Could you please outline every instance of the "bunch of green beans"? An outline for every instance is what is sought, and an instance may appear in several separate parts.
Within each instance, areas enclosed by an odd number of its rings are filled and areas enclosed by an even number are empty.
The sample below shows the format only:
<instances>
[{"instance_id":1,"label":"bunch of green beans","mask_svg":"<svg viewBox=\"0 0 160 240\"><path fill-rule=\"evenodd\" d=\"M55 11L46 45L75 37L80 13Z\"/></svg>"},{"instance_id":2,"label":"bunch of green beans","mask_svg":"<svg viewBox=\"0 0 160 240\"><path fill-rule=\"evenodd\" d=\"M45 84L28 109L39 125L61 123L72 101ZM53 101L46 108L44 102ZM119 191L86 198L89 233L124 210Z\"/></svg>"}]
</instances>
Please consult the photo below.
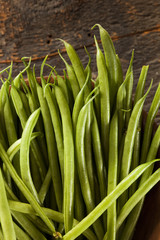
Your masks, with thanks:
<instances>
[{"instance_id":1,"label":"bunch of green beans","mask_svg":"<svg viewBox=\"0 0 160 240\"><path fill-rule=\"evenodd\" d=\"M160 105L160 84L158 87L150 107L142 135L143 106L152 86L152 81L146 93L144 92L148 69L148 66L143 66L137 85L135 93L133 94L133 84L134 78L133 69L134 51L129 66L125 76L123 77L122 67L112 41L108 33L100 24L93 26L99 28L101 47L95 37L97 72L97 79L92 79L91 58L86 48L84 48L89 58L88 65L84 67L76 51L70 44L62 40L71 63L69 64L59 50L59 55L66 67L63 77L58 74L55 68L47 64L47 56L43 61L40 71L40 83L38 83L35 73L35 66L31 67L31 59L22 58L25 67L13 80L12 75L13 64L0 72L6 72L8 77L2 80L2 86L0 90L0 157L1 161L0 168L0 240L44 240L55 239L72 240L76 239L81 240L131 240L144 202L145 196L160 179L160 169L154 170L154 164L159 161L156 157L160 143L160 126L152 138L153 123ZM44 68L50 69L49 77L44 77ZM27 74L28 81L24 81L24 74Z\"/></svg>"}]
</instances>

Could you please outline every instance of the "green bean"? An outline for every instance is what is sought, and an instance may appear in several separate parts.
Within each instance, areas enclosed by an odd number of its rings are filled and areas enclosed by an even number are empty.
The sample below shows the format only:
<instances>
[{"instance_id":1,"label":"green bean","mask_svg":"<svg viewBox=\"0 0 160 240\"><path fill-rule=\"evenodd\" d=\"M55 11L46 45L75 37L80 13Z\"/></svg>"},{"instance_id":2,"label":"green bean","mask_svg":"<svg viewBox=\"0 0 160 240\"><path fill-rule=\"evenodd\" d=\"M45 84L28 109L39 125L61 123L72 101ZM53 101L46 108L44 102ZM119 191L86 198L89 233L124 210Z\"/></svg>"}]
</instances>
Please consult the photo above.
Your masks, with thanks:
<instances>
[{"instance_id":1,"label":"green bean","mask_svg":"<svg viewBox=\"0 0 160 240\"><path fill-rule=\"evenodd\" d=\"M96 38L95 37L95 41L97 50L97 61L98 75L100 90L100 102L101 120L101 138L102 150L104 154L105 159L104 159L107 163L108 153L108 148L109 132L110 114L110 95L109 91L108 72L106 67L105 60L103 54L98 45Z\"/></svg>"},{"instance_id":2,"label":"green bean","mask_svg":"<svg viewBox=\"0 0 160 240\"><path fill-rule=\"evenodd\" d=\"M14 121L12 112L9 98L7 98L6 101L4 108L4 117L6 129L9 145L10 146L16 141L17 141L18 138L16 129ZM19 153L17 153L14 157L13 161L13 165L18 173L19 174L20 174L19 157Z\"/></svg>"},{"instance_id":3,"label":"green bean","mask_svg":"<svg viewBox=\"0 0 160 240\"><path fill-rule=\"evenodd\" d=\"M68 232L72 227L73 222L74 196L74 148L73 133L71 117L70 111L65 97L60 87L59 86L55 86L55 93L58 104L60 111L62 120L64 148L64 216L65 232Z\"/></svg>"},{"instance_id":4,"label":"green bean","mask_svg":"<svg viewBox=\"0 0 160 240\"><path fill-rule=\"evenodd\" d=\"M117 110L113 115L110 126L109 145L109 154L108 173L108 195L114 190L117 184L117 177L118 157L118 117ZM116 201L108 208L107 213L107 233L104 238L104 239L115 240L116 238L116 220L117 216L116 205Z\"/></svg>"},{"instance_id":5,"label":"green bean","mask_svg":"<svg viewBox=\"0 0 160 240\"><path fill-rule=\"evenodd\" d=\"M97 220L113 203L125 190L129 188L133 182L137 180L140 175L156 161L159 161L159 159L146 163L140 165L135 169L118 184L115 189L98 204L84 219L71 230L66 234L63 236L63 240L73 240L77 237Z\"/></svg>"},{"instance_id":6,"label":"green bean","mask_svg":"<svg viewBox=\"0 0 160 240\"><path fill-rule=\"evenodd\" d=\"M14 221L14 227L16 235L17 240L23 240L21 239L26 240L31 240L31 238L17 225Z\"/></svg>"},{"instance_id":7,"label":"green bean","mask_svg":"<svg viewBox=\"0 0 160 240\"><path fill-rule=\"evenodd\" d=\"M86 167L85 153L84 146L84 142L85 128L87 121L87 117L88 111L87 113L88 107L87 109L88 105L93 99L89 99L91 100L81 109L78 119L76 131L76 149L77 163L78 173L80 181L82 192L85 204L86 204L87 211L88 213L92 211L94 209L95 205L93 201L93 198L91 190ZM98 238L98 239L102 239L103 235L104 235L103 228L102 228L100 220L97 220L94 224L93 226L95 231Z\"/></svg>"},{"instance_id":8,"label":"green bean","mask_svg":"<svg viewBox=\"0 0 160 240\"><path fill-rule=\"evenodd\" d=\"M159 169L151 175L147 180L142 183L138 189L126 203L121 210L121 211L118 217L117 222L116 230L118 231L118 230L122 223L129 214L131 211L136 205L151 189L160 179L160 169ZM121 237L121 239L126 239L128 238L123 238L123 234Z\"/></svg>"},{"instance_id":9,"label":"green bean","mask_svg":"<svg viewBox=\"0 0 160 240\"><path fill-rule=\"evenodd\" d=\"M32 132L38 119L40 113L40 109L37 109L36 111L31 114L27 121L24 129L22 135L20 150L20 165L21 175L22 179L26 185L30 190L37 201L40 205L40 201L36 190L31 176L29 158L29 151L31 139Z\"/></svg>"},{"instance_id":10,"label":"green bean","mask_svg":"<svg viewBox=\"0 0 160 240\"><path fill-rule=\"evenodd\" d=\"M146 150L149 149L149 146L151 139L153 124L153 122L156 116L158 110L160 106L160 84L159 84L155 94L149 110L145 124L144 134L143 138L142 147L141 153L140 160L141 163L145 162L148 151Z\"/></svg>"},{"instance_id":11,"label":"green bean","mask_svg":"<svg viewBox=\"0 0 160 240\"><path fill-rule=\"evenodd\" d=\"M72 118L74 130L75 132L78 116L80 111L84 104L84 91L88 81L89 81L89 74L88 74L85 82L83 86L79 92L75 100L73 109L72 114Z\"/></svg>"},{"instance_id":12,"label":"green bean","mask_svg":"<svg viewBox=\"0 0 160 240\"><path fill-rule=\"evenodd\" d=\"M51 169L49 168L47 172L46 176L44 180L40 190L38 194L40 202L43 203L48 191L50 183L52 178L51 173Z\"/></svg>"},{"instance_id":13,"label":"green bean","mask_svg":"<svg viewBox=\"0 0 160 240\"><path fill-rule=\"evenodd\" d=\"M114 46L112 41L107 31L99 24L95 24L92 28L92 29L96 26L100 27L99 28L100 35L105 56L105 63L107 67L108 73L108 79L110 86L110 101L111 111L113 110L113 106L116 96L117 91L123 80L123 75L122 70L118 56L116 54Z\"/></svg>"},{"instance_id":14,"label":"green bean","mask_svg":"<svg viewBox=\"0 0 160 240\"><path fill-rule=\"evenodd\" d=\"M132 56L130 62L126 75L126 78L130 77L129 78L128 82L127 80L126 91L126 107L125 107L128 111L126 113L126 124L125 122L126 128L127 128L129 120L131 113L131 111L130 111L132 108L132 97L133 81L133 65L134 53L134 49L132 52Z\"/></svg>"},{"instance_id":15,"label":"green bean","mask_svg":"<svg viewBox=\"0 0 160 240\"><path fill-rule=\"evenodd\" d=\"M4 148L0 142L0 155L2 160L5 164L11 176L15 182L17 186L21 191L24 195L28 201L39 215L41 218L46 224L50 230L54 233L55 233L55 229L53 225L49 220L45 214L44 213L42 209L37 202L24 183L18 175L15 170L9 159L9 158Z\"/></svg>"},{"instance_id":16,"label":"green bean","mask_svg":"<svg viewBox=\"0 0 160 240\"><path fill-rule=\"evenodd\" d=\"M80 90L79 84L77 80L77 78L74 71L73 67L67 63L67 62L63 57L60 52L61 51L58 51L61 58L65 64L67 70L68 76L68 80L70 83L72 89L74 100L75 100Z\"/></svg>"},{"instance_id":17,"label":"green bean","mask_svg":"<svg viewBox=\"0 0 160 240\"><path fill-rule=\"evenodd\" d=\"M89 181L92 194L92 196L95 203L95 193L94 188L95 190L94 181L94 173L93 158L92 147L91 130L91 125L93 117L93 113L92 115L93 107L91 102L88 106L88 113L87 120L85 128L85 132L84 143L86 147L85 146L85 151L86 167L88 174Z\"/></svg>"},{"instance_id":18,"label":"green bean","mask_svg":"<svg viewBox=\"0 0 160 240\"><path fill-rule=\"evenodd\" d=\"M86 47L84 45L84 48L89 58L88 63L85 69L84 70L86 78L88 74L89 72L89 79L91 79L92 75L91 77L91 57ZM91 92L92 89L92 85L91 81L88 82L88 87Z\"/></svg>"},{"instance_id":19,"label":"green bean","mask_svg":"<svg viewBox=\"0 0 160 240\"><path fill-rule=\"evenodd\" d=\"M46 99L45 99L42 87L37 83L37 91L41 109L42 116L44 124L44 127L47 145L49 161L49 165L51 169L52 179L53 185L55 190L56 198L57 203L59 211L63 210L62 209L62 202L63 198L62 187L62 182L59 167L58 161L57 150L54 132L51 118L49 110ZM44 83L43 79L42 80Z\"/></svg>"},{"instance_id":20,"label":"green bean","mask_svg":"<svg viewBox=\"0 0 160 240\"><path fill-rule=\"evenodd\" d=\"M32 71L30 67L30 65L29 67L25 61L26 58L24 57L20 60L22 60L26 68L26 70L28 78L29 86L30 88L35 102L38 102L38 97L37 93L36 84L37 80L36 82L35 71L34 73L35 69L34 67L33 69L33 73Z\"/></svg>"},{"instance_id":21,"label":"green bean","mask_svg":"<svg viewBox=\"0 0 160 240\"><path fill-rule=\"evenodd\" d=\"M34 225L24 214L16 212L12 210L11 211L12 215L15 220L21 225L23 229L25 229L26 232L31 236L33 240L36 240L38 236L39 239L46 240L46 238L44 236Z\"/></svg>"},{"instance_id":22,"label":"green bean","mask_svg":"<svg viewBox=\"0 0 160 240\"><path fill-rule=\"evenodd\" d=\"M144 88L145 84L148 71L149 66L147 65L148 66L144 66L142 67L139 79L136 89L136 91L134 99L134 106L138 100L142 97L144 92Z\"/></svg>"},{"instance_id":23,"label":"green bean","mask_svg":"<svg viewBox=\"0 0 160 240\"><path fill-rule=\"evenodd\" d=\"M11 214L9 207L7 198L4 184L1 168L0 170L0 202L0 220L3 232L4 238L7 239L16 240L16 236L14 228L12 219Z\"/></svg>"},{"instance_id":24,"label":"green bean","mask_svg":"<svg viewBox=\"0 0 160 240\"><path fill-rule=\"evenodd\" d=\"M52 93L50 88L48 84L47 84L44 89L44 95L46 99L50 113L53 126L55 135L55 137L57 145L59 159L61 172L62 180L63 183L64 175L64 147L62 131L62 124L60 119L59 110L57 108L55 96Z\"/></svg>"},{"instance_id":25,"label":"green bean","mask_svg":"<svg viewBox=\"0 0 160 240\"><path fill-rule=\"evenodd\" d=\"M125 109L126 105L125 107L126 95L126 85L129 80L130 76L129 73L128 75L125 79L124 81L119 88L117 93L116 108L117 112L118 110L118 139L119 137L118 141L120 145L125 129L125 117L126 113Z\"/></svg>"},{"instance_id":26,"label":"green bean","mask_svg":"<svg viewBox=\"0 0 160 240\"><path fill-rule=\"evenodd\" d=\"M6 100L7 96L8 98L9 86L9 82L7 81L3 84L2 85L0 91L0 121L2 134L4 137L7 136L5 123L4 116L4 108ZM8 143L6 139L4 139L4 140L4 144L6 145L4 145L7 149Z\"/></svg>"},{"instance_id":27,"label":"green bean","mask_svg":"<svg viewBox=\"0 0 160 240\"><path fill-rule=\"evenodd\" d=\"M84 68L81 62L77 53L71 44L70 44L63 40L61 40L64 44L68 55L72 64L73 68L77 78L80 88L82 88L85 82L86 76L85 78L85 73ZM85 93L85 98L89 93L89 88L86 88Z\"/></svg>"},{"instance_id":28,"label":"green bean","mask_svg":"<svg viewBox=\"0 0 160 240\"><path fill-rule=\"evenodd\" d=\"M23 130L25 126L25 125L27 121L28 117L24 109L24 107L18 91L14 85L12 85L10 93L18 116L20 120ZM42 181L43 180L46 173L46 167L44 162L43 159L41 152L36 140L33 140L31 144L31 151L32 151L34 156L34 160L35 160L39 170Z\"/></svg>"},{"instance_id":29,"label":"green bean","mask_svg":"<svg viewBox=\"0 0 160 240\"><path fill-rule=\"evenodd\" d=\"M22 75L30 66L31 62L31 58L29 58L29 62L27 66L21 71L20 72L14 79L13 83L15 87L19 89L21 85L21 79Z\"/></svg>"},{"instance_id":30,"label":"green bean","mask_svg":"<svg viewBox=\"0 0 160 240\"><path fill-rule=\"evenodd\" d=\"M122 161L121 171L120 180L127 176L130 170L132 157L134 142L136 134L136 132L139 121L142 111L143 105L148 93L149 92L151 88L152 82L151 82L150 86L147 91L145 95L138 101L134 107L129 121L126 135L124 144L124 148L123 152ZM121 208L125 202L127 198L127 193L124 193L119 200L119 207Z\"/></svg>"}]
</instances>

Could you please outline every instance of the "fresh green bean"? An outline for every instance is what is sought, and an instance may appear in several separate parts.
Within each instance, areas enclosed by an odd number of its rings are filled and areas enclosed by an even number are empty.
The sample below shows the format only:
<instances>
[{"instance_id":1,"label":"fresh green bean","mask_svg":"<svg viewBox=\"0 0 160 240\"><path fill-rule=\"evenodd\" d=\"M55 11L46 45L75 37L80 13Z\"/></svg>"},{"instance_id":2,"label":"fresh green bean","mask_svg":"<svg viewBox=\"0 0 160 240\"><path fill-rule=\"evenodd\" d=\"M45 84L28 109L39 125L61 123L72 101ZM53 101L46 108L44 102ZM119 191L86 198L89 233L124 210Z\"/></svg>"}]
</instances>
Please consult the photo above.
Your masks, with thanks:
<instances>
[{"instance_id":1,"label":"fresh green bean","mask_svg":"<svg viewBox=\"0 0 160 240\"><path fill-rule=\"evenodd\" d=\"M17 240L23 240L21 239L26 240L31 240L31 238L17 225L14 221L13 225L14 223L14 227L16 235Z\"/></svg>"},{"instance_id":2,"label":"fresh green bean","mask_svg":"<svg viewBox=\"0 0 160 240\"><path fill-rule=\"evenodd\" d=\"M139 79L136 89L134 100L134 106L138 100L143 96L145 84L148 71L149 67L149 65L145 66L142 67Z\"/></svg>"},{"instance_id":3,"label":"fresh green bean","mask_svg":"<svg viewBox=\"0 0 160 240\"><path fill-rule=\"evenodd\" d=\"M21 175L22 179L26 185L30 190L37 201L40 205L40 201L36 190L31 176L30 166L29 159L29 151L31 139L32 132L38 119L40 113L40 109L37 109L36 111L31 114L27 121L24 129L22 135L20 150L20 167Z\"/></svg>"},{"instance_id":4,"label":"fresh green bean","mask_svg":"<svg viewBox=\"0 0 160 240\"><path fill-rule=\"evenodd\" d=\"M147 163L145 163L140 165L135 169L118 184L115 189L98 204L84 219L71 230L66 234L63 236L63 240L73 240L77 237L97 220L113 203L125 190L129 188L133 182L137 180L140 175L156 161L158 161L158 159Z\"/></svg>"},{"instance_id":5,"label":"fresh green bean","mask_svg":"<svg viewBox=\"0 0 160 240\"><path fill-rule=\"evenodd\" d=\"M81 62L77 53L71 44L70 44L63 40L61 40L64 44L68 55L72 64L73 68L77 78L80 88L82 88L85 82L86 77L85 74L84 68ZM85 91L85 96L86 98L89 93L89 88L86 88Z\"/></svg>"},{"instance_id":6,"label":"fresh green bean","mask_svg":"<svg viewBox=\"0 0 160 240\"><path fill-rule=\"evenodd\" d=\"M140 161L141 163L145 162L148 151L146 150L149 149L149 145L151 140L152 131L153 127L153 122L156 116L158 110L160 106L160 84L159 84L155 94L149 110L145 124L143 140L142 144L142 148L141 152Z\"/></svg>"},{"instance_id":7,"label":"fresh green bean","mask_svg":"<svg viewBox=\"0 0 160 240\"><path fill-rule=\"evenodd\" d=\"M117 177L118 157L118 116L117 111L116 111L112 118L110 126L109 145L109 153L108 172L108 186L107 191L108 189L108 195L114 190L117 184ZM116 201L108 208L107 213L107 233L104 238L104 240L106 239L111 240L115 240L116 238L116 220L117 218Z\"/></svg>"},{"instance_id":8,"label":"fresh green bean","mask_svg":"<svg viewBox=\"0 0 160 240\"><path fill-rule=\"evenodd\" d=\"M86 167L85 155L84 144L85 126L86 126L88 110L88 104L94 99L90 99L90 100L81 110L78 119L76 131L76 153L77 159L76 157L77 163L78 171L81 187L84 200L87 210L88 213L92 211L94 209L95 205L93 201L93 198L91 190ZM93 226L95 231L98 238L98 239L102 239L102 238L104 234L103 228L102 228L100 220L97 220L94 224Z\"/></svg>"},{"instance_id":9,"label":"fresh green bean","mask_svg":"<svg viewBox=\"0 0 160 240\"><path fill-rule=\"evenodd\" d=\"M113 110L113 106L116 96L117 91L123 80L123 75L121 65L118 57L116 54L114 46L112 41L107 31L99 24L95 24L92 28L92 29L96 26L100 27L99 28L100 35L102 44L104 50L105 58L105 63L107 67L108 73L108 79L110 87L110 101L111 111Z\"/></svg>"},{"instance_id":10,"label":"fresh green bean","mask_svg":"<svg viewBox=\"0 0 160 240\"><path fill-rule=\"evenodd\" d=\"M63 57L60 52L59 50L59 54L61 58L65 64L67 70L68 76L68 80L70 83L72 89L74 100L75 100L80 90L79 84L77 80L77 78L74 71L73 67L67 63L67 62Z\"/></svg>"},{"instance_id":11,"label":"fresh green bean","mask_svg":"<svg viewBox=\"0 0 160 240\"><path fill-rule=\"evenodd\" d=\"M72 227L73 222L74 196L74 150L73 131L71 117L70 111L65 97L60 87L59 86L55 86L55 93L58 104L60 110L62 121L63 132L64 146L64 216L65 232L68 232Z\"/></svg>"},{"instance_id":12,"label":"fresh green bean","mask_svg":"<svg viewBox=\"0 0 160 240\"><path fill-rule=\"evenodd\" d=\"M106 67L105 60L103 54L98 45L96 38L95 37L95 41L97 50L97 61L98 75L100 90L100 102L101 126L101 137L102 151L103 151L106 163L107 163L108 154L109 136L109 132L110 114L110 95L109 91L108 72Z\"/></svg>"},{"instance_id":13,"label":"fresh green bean","mask_svg":"<svg viewBox=\"0 0 160 240\"><path fill-rule=\"evenodd\" d=\"M44 180L40 190L38 194L40 202L43 203L48 191L51 180L52 179L50 167L47 172L46 176Z\"/></svg>"},{"instance_id":14,"label":"fresh green bean","mask_svg":"<svg viewBox=\"0 0 160 240\"><path fill-rule=\"evenodd\" d=\"M49 110L46 99L45 99L43 91L43 89L37 82L37 91L41 109L42 116L44 124L45 133L47 145L49 161L49 165L51 169L52 179L53 185L55 190L56 198L57 203L59 211L63 210L62 209L63 194L62 191L62 182L59 168L56 143L53 127L51 118ZM43 79L42 80L44 83Z\"/></svg>"},{"instance_id":15,"label":"fresh green bean","mask_svg":"<svg viewBox=\"0 0 160 240\"><path fill-rule=\"evenodd\" d=\"M63 183L64 177L64 146L63 139L62 128L62 124L60 118L59 110L57 109L56 100L55 96L52 93L50 88L48 84L44 87L44 95L46 99L50 113L53 126L55 135L55 137L57 145L59 159L61 172L62 179L62 183Z\"/></svg>"},{"instance_id":16,"label":"fresh green bean","mask_svg":"<svg viewBox=\"0 0 160 240\"><path fill-rule=\"evenodd\" d=\"M11 214L9 207L7 198L4 184L1 168L0 171L0 220L3 232L4 237L5 239L16 240L16 236L14 228L12 219Z\"/></svg>"},{"instance_id":17,"label":"fresh green bean","mask_svg":"<svg viewBox=\"0 0 160 240\"><path fill-rule=\"evenodd\" d=\"M25 229L26 232L31 236L33 240L36 240L38 236L39 239L46 240L46 238L44 236L34 225L24 214L11 210L12 215L15 220L21 225L23 229Z\"/></svg>"},{"instance_id":18,"label":"fresh green bean","mask_svg":"<svg viewBox=\"0 0 160 240\"><path fill-rule=\"evenodd\" d=\"M18 114L23 130L25 126L25 125L27 121L28 117L24 109L24 107L22 101L18 92L18 91L14 85L12 85L10 93L14 104L15 110L16 108L17 116ZM31 151L32 151L34 156L34 160L35 160L39 170L42 181L43 180L45 176L46 172L46 167L44 162L43 159L41 152L36 140L33 140L31 144Z\"/></svg>"},{"instance_id":19,"label":"fresh green bean","mask_svg":"<svg viewBox=\"0 0 160 240\"><path fill-rule=\"evenodd\" d=\"M126 104L125 109L128 110L126 113L125 123L126 127L127 128L131 113L132 105L132 98L133 82L133 63L134 55L134 51L133 49L132 54L129 66L127 71L125 79L126 78L130 77L129 78L128 82L127 80L126 91Z\"/></svg>"}]
</instances>

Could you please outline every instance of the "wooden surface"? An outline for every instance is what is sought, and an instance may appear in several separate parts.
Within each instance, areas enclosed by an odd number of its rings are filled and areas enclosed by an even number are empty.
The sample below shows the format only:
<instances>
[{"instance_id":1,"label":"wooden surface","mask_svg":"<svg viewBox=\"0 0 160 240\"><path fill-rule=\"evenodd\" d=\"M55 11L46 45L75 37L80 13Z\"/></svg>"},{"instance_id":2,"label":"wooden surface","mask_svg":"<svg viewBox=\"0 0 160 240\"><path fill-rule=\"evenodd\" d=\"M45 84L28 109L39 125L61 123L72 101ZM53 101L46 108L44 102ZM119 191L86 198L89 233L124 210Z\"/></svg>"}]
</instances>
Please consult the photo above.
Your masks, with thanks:
<instances>
[{"instance_id":1,"label":"wooden surface","mask_svg":"<svg viewBox=\"0 0 160 240\"><path fill-rule=\"evenodd\" d=\"M21 1L17 0L0 0L0 70L8 66L13 59L14 65L13 75L16 76L23 67L20 59L24 56L32 57L32 63L36 65L36 74L39 75L40 65L46 54L49 54L48 62L57 68L58 73L62 73L64 66L57 53L57 48L62 51L65 58L67 59L63 46L56 38L61 38L68 41L76 48L84 66L87 64L88 59L83 47L85 45L90 53L92 58L92 66L93 76L97 71L95 63L95 49L93 37L94 33L99 38L98 28L92 31L91 28L95 23L101 24L109 33L112 37L117 52L120 58L122 64L124 75L128 66L131 55L132 49L135 49L134 70L134 88L135 88L142 65L150 65L146 86L146 89L153 77L154 83L144 107L148 111L152 99L160 79L160 0L134 0L104 0L106 1L98 0L53 0L25 0ZM160 123L160 114L158 113L156 120L157 123ZM157 234L157 237L152 236L152 240L156 240L160 239ZM143 236L138 239L150 239ZM147 231L152 221L148 223ZM160 229L159 224L156 229ZM159 207L156 212L160 211ZM152 220L151 216L148 217Z\"/></svg>"},{"instance_id":2,"label":"wooden surface","mask_svg":"<svg viewBox=\"0 0 160 240\"><path fill-rule=\"evenodd\" d=\"M45 55L49 54L50 57L48 62L55 66L58 72L62 73L64 65L57 54L57 49L63 50L63 44L55 38L63 38L72 44L77 50L85 67L87 63L88 59L83 47L85 44L92 57L92 70L96 75L95 54L95 49L93 37L94 33L99 38L98 29L92 31L91 28L95 23L100 23L109 33L113 38L116 50L121 60L124 74L125 74L131 55L132 49L135 49L134 71L135 79L135 87L142 65L150 64L146 87L149 85L151 78L154 78L154 85L145 105L145 109L148 110L150 102L160 79L160 4L159 0L150 0L146 1L140 0L132 1L134 0L108 0L104 1L100 0L64 0L51 1L41 0L25 0L21 1L15 0L0 0L0 70L9 65L12 59L14 62L14 77L24 67L20 62L21 57L25 56L32 57L32 61L36 66L36 72L38 76L40 65ZM156 120L159 122L159 115Z\"/></svg>"}]
</instances>

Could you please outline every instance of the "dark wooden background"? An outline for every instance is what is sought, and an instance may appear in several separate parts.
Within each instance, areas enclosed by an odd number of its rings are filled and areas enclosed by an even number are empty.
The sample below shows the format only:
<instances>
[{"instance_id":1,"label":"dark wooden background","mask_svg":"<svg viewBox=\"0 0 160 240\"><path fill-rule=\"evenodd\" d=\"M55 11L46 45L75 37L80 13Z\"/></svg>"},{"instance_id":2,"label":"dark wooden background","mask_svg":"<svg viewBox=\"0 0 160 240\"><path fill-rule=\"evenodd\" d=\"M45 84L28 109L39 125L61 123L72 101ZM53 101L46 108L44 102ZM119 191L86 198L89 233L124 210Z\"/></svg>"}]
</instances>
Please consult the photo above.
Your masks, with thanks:
<instances>
[{"instance_id":1,"label":"dark wooden background","mask_svg":"<svg viewBox=\"0 0 160 240\"><path fill-rule=\"evenodd\" d=\"M84 66L87 64L88 58L83 47L85 44L92 57L92 70L95 77L97 71L95 61L95 49L93 36L95 33L98 39L99 37L98 29L91 31L91 27L96 23L101 24L109 33L112 37L117 52L120 58L122 64L124 75L128 66L131 55L132 49L135 49L134 70L134 90L141 70L142 65L150 65L146 86L149 85L152 78L154 80L152 89L144 106L145 110L148 110L152 99L159 82L160 76L160 0L104 0L47 0L0 0L0 70L8 66L13 59L14 65L13 75L16 76L23 67L20 59L24 56L32 57L32 63L36 65L36 74L39 76L40 66L45 55L49 54L48 62L57 68L58 73L62 73L64 66L57 53L57 48L64 52L63 55L67 59L63 46L56 38L61 38L68 41L76 48ZM160 123L160 114L158 113L156 120L157 123ZM153 238L153 240L157 240L160 238Z\"/></svg>"},{"instance_id":2,"label":"dark wooden background","mask_svg":"<svg viewBox=\"0 0 160 240\"><path fill-rule=\"evenodd\" d=\"M95 50L93 35L95 34L99 38L98 28L92 31L91 28L95 23L101 24L109 33L112 36L116 50L121 60L124 75L128 66L132 49L135 49L134 71L135 79L135 87L142 65L150 64L146 87L148 86L153 77L154 81L152 90L145 105L145 109L148 110L149 105L159 81L160 75L160 4L159 0L150 0L146 1L142 0L108 0L104 1L100 0L59 0L55 1L51 0L25 0L21 1L17 0L0 0L0 70L9 65L12 59L14 63L13 75L15 76L23 67L20 59L24 56L32 57L32 61L36 66L36 72L39 76L39 68L45 55L49 54L49 58L48 62L55 66L58 72L62 73L64 65L57 53L57 49L64 50L62 43L55 38L63 38L72 44L77 50L85 67L87 63L88 59L83 47L85 44L92 57L92 70L96 75ZM156 121L160 121L158 115Z\"/></svg>"},{"instance_id":3,"label":"dark wooden background","mask_svg":"<svg viewBox=\"0 0 160 240\"><path fill-rule=\"evenodd\" d=\"M96 76L95 49L93 35L96 34L97 38L99 37L98 28L92 31L91 28L95 23L101 24L109 33L112 36L116 50L121 60L124 75L128 66L132 49L135 49L134 71L135 79L135 87L142 65L150 65L146 86L148 86L152 77L155 81L149 98L152 98L159 81L160 75L160 4L159 0L150 0L146 1L138 0L108 0L104 1L100 0L59 0L55 1L51 0L25 0L21 1L15 0L0 0L0 70L9 65L12 59L14 63L13 75L16 76L23 66L20 60L23 56L32 57L32 63L36 64L36 72L39 76L40 65L45 55L49 54L49 63L56 67L58 72L62 73L64 65L57 53L57 49L64 50L62 43L55 38L63 38L72 44L77 50L84 65L87 64L88 58L83 47L85 44L92 57L92 70ZM150 99L145 106L148 111Z\"/></svg>"}]
</instances>

